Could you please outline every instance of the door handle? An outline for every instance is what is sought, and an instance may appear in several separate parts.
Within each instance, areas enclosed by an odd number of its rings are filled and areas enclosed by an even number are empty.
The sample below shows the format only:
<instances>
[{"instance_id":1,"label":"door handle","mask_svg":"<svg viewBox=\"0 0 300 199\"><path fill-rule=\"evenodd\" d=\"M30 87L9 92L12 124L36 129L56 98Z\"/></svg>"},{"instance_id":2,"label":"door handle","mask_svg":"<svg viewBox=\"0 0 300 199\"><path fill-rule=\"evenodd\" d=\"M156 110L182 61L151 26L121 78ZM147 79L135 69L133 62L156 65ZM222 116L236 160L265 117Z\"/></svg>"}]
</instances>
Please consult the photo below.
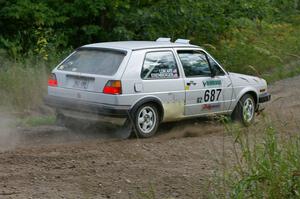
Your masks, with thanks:
<instances>
[{"instance_id":1,"label":"door handle","mask_svg":"<svg viewBox=\"0 0 300 199\"><path fill-rule=\"evenodd\" d=\"M191 82L187 82L187 86L196 85L197 83L193 81L189 81Z\"/></svg>"}]
</instances>

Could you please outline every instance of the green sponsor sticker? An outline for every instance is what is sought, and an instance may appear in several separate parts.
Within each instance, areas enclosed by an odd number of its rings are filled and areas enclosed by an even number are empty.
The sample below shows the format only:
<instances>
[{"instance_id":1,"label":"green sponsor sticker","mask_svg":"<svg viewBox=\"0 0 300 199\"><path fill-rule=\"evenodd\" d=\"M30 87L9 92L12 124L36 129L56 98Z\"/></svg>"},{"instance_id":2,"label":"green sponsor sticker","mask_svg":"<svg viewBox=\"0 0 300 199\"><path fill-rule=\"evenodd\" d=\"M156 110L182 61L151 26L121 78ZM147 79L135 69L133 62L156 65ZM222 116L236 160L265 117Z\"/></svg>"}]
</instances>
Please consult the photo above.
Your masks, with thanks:
<instances>
[{"instance_id":1,"label":"green sponsor sticker","mask_svg":"<svg viewBox=\"0 0 300 199\"><path fill-rule=\"evenodd\" d=\"M221 80L205 80L207 81L203 81L203 83L204 87L217 86L221 86Z\"/></svg>"}]
</instances>

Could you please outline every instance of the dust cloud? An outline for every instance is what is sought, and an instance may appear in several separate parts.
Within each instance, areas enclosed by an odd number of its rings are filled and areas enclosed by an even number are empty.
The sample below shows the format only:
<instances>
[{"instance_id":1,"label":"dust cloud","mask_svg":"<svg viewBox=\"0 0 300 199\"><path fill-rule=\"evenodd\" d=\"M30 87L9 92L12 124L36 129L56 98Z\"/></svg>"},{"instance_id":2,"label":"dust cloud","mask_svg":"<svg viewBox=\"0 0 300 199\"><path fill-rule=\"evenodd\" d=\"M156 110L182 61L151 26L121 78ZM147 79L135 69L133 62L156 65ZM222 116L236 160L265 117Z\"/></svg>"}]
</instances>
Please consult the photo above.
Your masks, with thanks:
<instances>
[{"instance_id":1,"label":"dust cloud","mask_svg":"<svg viewBox=\"0 0 300 199\"><path fill-rule=\"evenodd\" d=\"M25 126L18 124L19 118L15 116L9 111L5 111L2 109L0 109L0 152L8 151L12 151L18 148L22 148L35 147L60 144L84 142L94 140L103 140L101 141L116 139L123 139L124 132L117 128L110 127L101 125L91 125L85 126L83 122L78 121L76 126L72 130L67 128L63 126L52 125L30 126Z\"/></svg>"},{"instance_id":2,"label":"dust cloud","mask_svg":"<svg viewBox=\"0 0 300 199\"><path fill-rule=\"evenodd\" d=\"M19 138L16 132L15 121L16 121L15 117L9 114L4 112L0 112L0 151L5 151L14 149L17 145L19 141Z\"/></svg>"}]
</instances>

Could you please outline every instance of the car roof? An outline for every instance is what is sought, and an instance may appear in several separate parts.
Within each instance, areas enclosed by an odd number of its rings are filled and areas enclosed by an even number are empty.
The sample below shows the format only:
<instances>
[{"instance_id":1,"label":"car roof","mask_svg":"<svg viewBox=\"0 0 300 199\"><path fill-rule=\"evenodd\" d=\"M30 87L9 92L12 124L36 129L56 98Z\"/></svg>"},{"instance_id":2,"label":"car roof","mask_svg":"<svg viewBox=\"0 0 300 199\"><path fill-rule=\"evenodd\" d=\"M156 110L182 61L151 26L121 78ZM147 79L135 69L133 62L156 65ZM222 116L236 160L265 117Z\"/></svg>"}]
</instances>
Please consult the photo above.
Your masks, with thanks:
<instances>
[{"instance_id":1,"label":"car roof","mask_svg":"<svg viewBox=\"0 0 300 199\"><path fill-rule=\"evenodd\" d=\"M178 48L182 47L195 48L201 48L198 46L187 43L177 43L161 41L119 41L115 42L108 42L89 44L82 47L102 48L110 48L126 50L139 50L144 49L163 48L173 48L178 47Z\"/></svg>"}]
</instances>

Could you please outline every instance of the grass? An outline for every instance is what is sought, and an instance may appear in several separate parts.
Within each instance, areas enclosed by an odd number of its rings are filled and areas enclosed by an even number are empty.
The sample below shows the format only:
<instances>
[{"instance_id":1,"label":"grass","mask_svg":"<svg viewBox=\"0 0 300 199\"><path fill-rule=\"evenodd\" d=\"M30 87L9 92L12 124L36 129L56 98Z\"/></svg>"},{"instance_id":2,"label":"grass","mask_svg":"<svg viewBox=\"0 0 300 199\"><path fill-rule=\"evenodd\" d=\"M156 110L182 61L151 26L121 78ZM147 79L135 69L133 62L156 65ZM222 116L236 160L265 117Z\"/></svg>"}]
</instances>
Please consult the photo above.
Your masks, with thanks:
<instances>
[{"instance_id":1,"label":"grass","mask_svg":"<svg viewBox=\"0 0 300 199\"><path fill-rule=\"evenodd\" d=\"M143 199L154 199L158 198L156 196L156 192L154 187L151 183L147 191L140 191L137 193L138 197L138 198Z\"/></svg>"},{"instance_id":2,"label":"grass","mask_svg":"<svg viewBox=\"0 0 300 199\"><path fill-rule=\"evenodd\" d=\"M17 60L8 59L4 51L0 51L0 96L1 94L0 102L0 106L10 107L11 111L16 112L29 112L32 110L36 110L43 104L42 99L47 90L47 78L50 70L48 69L56 65L57 61L46 61L40 58L35 56L31 56Z\"/></svg>"},{"instance_id":3,"label":"grass","mask_svg":"<svg viewBox=\"0 0 300 199\"><path fill-rule=\"evenodd\" d=\"M59 62L53 59L47 61L35 56L31 56L17 60L7 59L6 53L0 50L0 57L4 57L0 61L0 106L1 110L4 110L15 116L18 124L19 125L27 127L31 127L45 125L51 125L55 123L55 118L52 112L43 106L43 97L47 91L47 79L50 69Z\"/></svg>"},{"instance_id":4,"label":"grass","mask_svg":"<svg viewBox=\"0 0 300 199\"><path fill-rule=\"evenodd\" d=\"M4 104L12 106L17 110L24 111L32 109L40 105L42 101L42 97L45 92L46 80L45 82L47 74L43 66L40 68L36 68L22 67L17 64L12 64L9 68L1 71L0 76L0 88L2 93L1 104Z\"/></svg>"},{"instance_id":5,"label":"grass","mask_svg":"<svg viewBox=\"0 0 300 199\"><path fill-rule=\"evenodd\" d=\"M43 97L47 91L47 79L49 71L49 65L55 65L54 63L48 62L38 58L31 57L20 60L13 60L3 59L0 62L0 96L1 94L0 103L0 107L8 111L12 114L16 116L19 125L27 127L31 127L45 125L51 125L55 123L55 118L52 113L52 112L43 107Z\"/></svg>"},{"instance_id":6,"label":"grass","mask_svg":"<svg viewBox=\"0 0 300 199\"><path fill-rule=\"evenodd\" d=\"M300 198L300 136L296 134L292 135L282 135L275 129L273 124L269 124L257 130L257 134L253 133L253 129L249 134L249 129L245 129L231 124L226 124L227 131L233 138L233 145L231 153L235 157L230 160L224 159L223 164L218 165L215 175L210 186L210 198L270 198L274 199L289 198Z\"/></svg>"},{"instance_id":7,"label":"grass","mask_svg":"<svg viewBox=\"0 0 300 199\"><path fill-rule=\"evenodd\" d=\"M279 199L286 198L293 199L300 198L300 134L291 134L281 133L273 126L277 126L266 119L250 128L241 127L241 125L225 121L224 123L226 131L224 138L231 138L231 142L223 141L222 151L217 156L215 153L216 163L214 173L210 180L207 191L207 198L215 198L254 199L258 198ZM156 198L156 192L151 185L146 192L139 193L139 198Z\"/></svg>"},{"instance_id":8,"label":"grass","mask_svg":"<svg viewBox=\"0 0 300 199\"><path fill-rule=\"evenodd\" d=\"M23 119L21 119L19 123L21 124L21 126L29 127L33 127L45 125L54 125L56 121L56 119L54 115L44 115L42 116L30 116L26 117Z\"/></svg>"}]
</instances>

